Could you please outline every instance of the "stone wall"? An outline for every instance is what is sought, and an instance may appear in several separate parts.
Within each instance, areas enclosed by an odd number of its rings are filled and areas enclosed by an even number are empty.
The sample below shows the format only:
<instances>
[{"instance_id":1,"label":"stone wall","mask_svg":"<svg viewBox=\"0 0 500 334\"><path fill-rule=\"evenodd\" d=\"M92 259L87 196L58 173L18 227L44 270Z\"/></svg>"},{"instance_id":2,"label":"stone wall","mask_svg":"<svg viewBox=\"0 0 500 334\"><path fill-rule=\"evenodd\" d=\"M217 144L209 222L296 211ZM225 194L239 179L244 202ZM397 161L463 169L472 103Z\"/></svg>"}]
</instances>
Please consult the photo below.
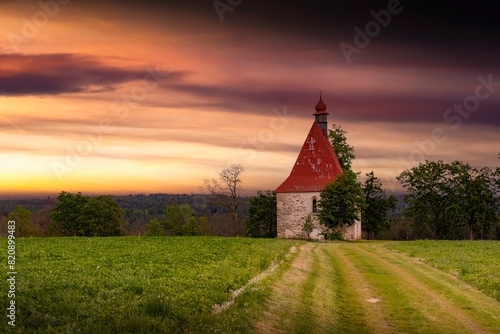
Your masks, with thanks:
<instances>
[{"instance_id":1,"label":"stone wall","mask_svg":"<svg viewBox=\"0 0 500 334\"><path fill-rule=\"evenodd\" d=\"M313 232L309 235L313 239L319 239L318 235L326 230L326 227L320 224L316 215L313 211L313 199L319 201L320 197L319 192L300 192L296 193L277 193L277 232L278 238L306 238L305 232L301 230L308 214L312 215L314 227ZM341 231L346 240L356 240L361 238L361 223L357 222L353 226L342 228Z\"/></svg>"}]
</instances>

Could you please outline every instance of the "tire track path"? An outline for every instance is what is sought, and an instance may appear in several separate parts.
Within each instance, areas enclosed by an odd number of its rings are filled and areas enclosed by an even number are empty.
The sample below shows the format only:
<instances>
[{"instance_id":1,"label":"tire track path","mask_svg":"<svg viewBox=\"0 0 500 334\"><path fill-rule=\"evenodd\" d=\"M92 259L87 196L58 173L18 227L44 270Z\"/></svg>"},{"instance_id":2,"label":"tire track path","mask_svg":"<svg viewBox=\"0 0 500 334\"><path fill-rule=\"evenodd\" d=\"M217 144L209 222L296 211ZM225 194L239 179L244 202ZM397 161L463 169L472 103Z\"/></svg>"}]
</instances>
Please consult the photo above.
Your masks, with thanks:
<instances>
[{"instance_id":1,"label":"tire track path","mask_svg":"<svg viewBox=\"0 0 500 334\"><path fill-rule=\"evenodd\" d=\"M500 333L500 303L476 290L465 283L443 272L403 255L395 253L382 247L384 243L306 243L300 250L290 267L273 288L273 292L266 304L262 316L255 325L255 333L458 333Z\"/></svg>"}]
</instances>

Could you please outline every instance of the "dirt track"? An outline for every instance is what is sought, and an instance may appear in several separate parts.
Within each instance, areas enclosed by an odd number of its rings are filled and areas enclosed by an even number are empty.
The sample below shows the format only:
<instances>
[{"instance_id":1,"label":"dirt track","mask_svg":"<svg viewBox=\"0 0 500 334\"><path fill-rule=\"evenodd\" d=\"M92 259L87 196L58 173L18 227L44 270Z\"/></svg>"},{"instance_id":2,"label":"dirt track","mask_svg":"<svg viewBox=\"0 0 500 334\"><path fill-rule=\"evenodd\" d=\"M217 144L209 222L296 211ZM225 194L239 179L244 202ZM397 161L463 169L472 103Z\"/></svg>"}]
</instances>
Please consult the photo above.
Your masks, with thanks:
<instances>
[{"instance_id":1,"label":"dirt track","mask_svg":"<svg viewBox=\"0 0 500 334\"><path fill-rule=\"evenodd\" d=\"M262 318L256 325L256 333L500 333L500 303L452 276L408 257L390 251L382 247L382 243L309 243L303 246L291 266L273 288L273 292Z\"/></svg>"}]
</instances>

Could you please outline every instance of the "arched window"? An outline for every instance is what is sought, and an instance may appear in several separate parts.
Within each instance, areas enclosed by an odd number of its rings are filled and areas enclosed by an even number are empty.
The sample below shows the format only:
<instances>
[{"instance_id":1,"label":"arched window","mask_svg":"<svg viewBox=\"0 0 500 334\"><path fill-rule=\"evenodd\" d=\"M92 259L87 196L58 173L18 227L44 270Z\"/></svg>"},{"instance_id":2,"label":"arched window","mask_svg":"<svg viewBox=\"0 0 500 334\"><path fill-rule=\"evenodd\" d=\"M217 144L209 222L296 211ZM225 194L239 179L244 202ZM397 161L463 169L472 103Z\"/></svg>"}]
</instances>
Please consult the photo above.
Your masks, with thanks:
<instances>
[{"instance_id":1,"label":"arched window","mask_svg":"<svg viewBox=\"0 0 500 334\"><path fill-rule=\"evenodd\" d=\"M317 211L317 201L314 197L313 199L312 204L312 209L313 213L316 213Z\"/></svg>"}]
</instances>

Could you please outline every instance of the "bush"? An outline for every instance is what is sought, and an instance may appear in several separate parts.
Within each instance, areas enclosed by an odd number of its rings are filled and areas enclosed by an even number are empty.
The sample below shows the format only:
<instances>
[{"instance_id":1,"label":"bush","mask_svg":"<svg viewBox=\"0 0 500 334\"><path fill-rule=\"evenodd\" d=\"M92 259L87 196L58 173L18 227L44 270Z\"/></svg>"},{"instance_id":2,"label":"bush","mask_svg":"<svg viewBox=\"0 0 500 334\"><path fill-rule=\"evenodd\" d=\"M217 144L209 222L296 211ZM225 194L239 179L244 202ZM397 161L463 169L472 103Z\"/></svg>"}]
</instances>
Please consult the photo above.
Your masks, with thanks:
<instances>
[{"instance_id":1,"label":"bush","mask_svg":"<svg viewBox=\"0 0 500 334\"><path fill-rule=\"evenodd\" d=\"M307 240L311 239L310 238L310 234L313 230L314 228L314 224L312 223L312 219L311 214L309 214L305 217L305 221L302 228L302 231L305 232Z\"/></svg>"},{"instance_id":2,"label":"bush","mask_svg":"<svg viewBox=\"0 0 500 334\"><path fill-rule=\"evenodd\" d=\"M343 234L339 231L333 233L329 233L325 234L325 238L326 240L330 240L345 241Z\"/></svg>"}]
</instances>

